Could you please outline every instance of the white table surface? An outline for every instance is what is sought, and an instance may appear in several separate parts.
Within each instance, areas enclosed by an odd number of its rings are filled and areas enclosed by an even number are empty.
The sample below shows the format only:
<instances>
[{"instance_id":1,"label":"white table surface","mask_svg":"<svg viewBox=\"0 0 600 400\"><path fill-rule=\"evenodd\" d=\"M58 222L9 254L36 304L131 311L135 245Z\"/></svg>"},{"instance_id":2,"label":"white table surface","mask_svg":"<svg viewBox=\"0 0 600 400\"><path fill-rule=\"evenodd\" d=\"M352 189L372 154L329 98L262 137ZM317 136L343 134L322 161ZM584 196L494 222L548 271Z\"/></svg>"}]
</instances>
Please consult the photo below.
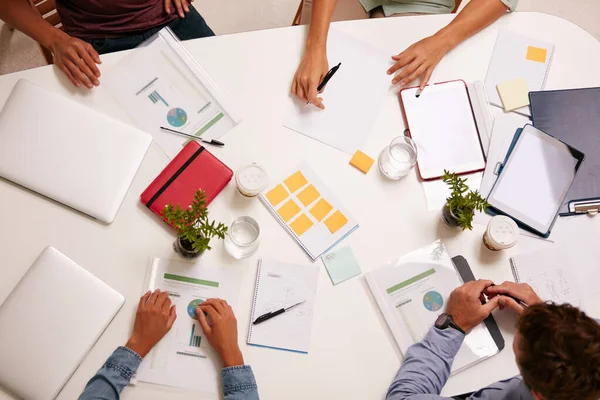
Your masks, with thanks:
<instances>
[{"instance_id":1,"label":"white table surface","mask_svg":"<svg viewBox=\"0 0 600 400\"><path fill-rule=\"evenodd\" d=\"M226 148L210 150L234 170L249 161L264 164L274 181L305 159L359 220L360 228L342 244L351 245L364 272L380 266L388 261L442 237L452 255L463 254L470 262L476 276L499 282L510 279L509 256L552 244L523 237L515 248L495 254L481 246L482 225L464 234L441 225L438 212L429 212L414 171L401 182L384 181L375 166L366 176L349 166L346 154L282 127L282 120L290 109L289 87L303 47L304 27L294 27L215 37L187 42L186 46L220 86L240 106L245 120L225 136ZM323 266L321 270L310 352L306 355L245 346L257 258L268 257L296 263L310 263L306 255L257 200L240 197L232 181L210 206L211 216L229 224L235 216L250 215L260 222L262 238L258 253L249 259L234 262L225 252L221 243L197 261L208 268L219 265L237 270L243 277L236 309L239 325L239 339L247 364L252 364L263 399L382 399L400 364L400 355L362 277L333 287ZM0 179L0 302L5 297L45 246L53 245L124 295L128 301L61 392L59 399L75 399L89 379L118 345L124 344L130 332L149 256L172 257L173 232L139 202L139 195L169 161L163 152L153 143L113 225L104 225ZM431 81L463 79L467 82L484 79L498 29L502 26L557 45L547 85L548 89L600 86L600 43L573 23L545 14L517 13L506 16L453 51L438 65ZM453 15L368 20L336 23L334 27L385 49L392 55L449 23ZM124 121L133 122L101 86L92 90L75 90L56 68L49 66L0 77L0 106L17 80L23 77ZM515 319L508 313L495 313L506 340L506 349L496 356L451 378L443 393L450 395L475 389L518 373L511 348ZM405 129L396 95L391 90L363 150L373 156ZM600 234L600 218L576 217L559 220L551 237L556 243L569 244L584 236ZM193 399L199 396L141 385L123 390L124 399ZM126 52L103 56L102 73L125 56ZM0 399L11 397L0 392Z\"/></svg>"}]
</instances>

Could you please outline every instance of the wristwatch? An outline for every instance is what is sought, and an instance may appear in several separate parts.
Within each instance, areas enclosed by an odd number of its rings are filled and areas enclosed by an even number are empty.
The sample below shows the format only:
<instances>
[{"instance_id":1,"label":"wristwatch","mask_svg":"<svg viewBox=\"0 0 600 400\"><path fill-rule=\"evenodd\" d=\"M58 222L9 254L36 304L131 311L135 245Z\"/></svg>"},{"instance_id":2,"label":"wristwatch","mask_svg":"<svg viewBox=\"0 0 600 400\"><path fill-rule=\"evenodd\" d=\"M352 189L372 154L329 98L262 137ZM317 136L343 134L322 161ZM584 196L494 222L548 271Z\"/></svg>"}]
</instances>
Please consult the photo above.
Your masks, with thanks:
<instances>
[{"instance_id":1,"label":"wristwatch","mask_svg":"<svg viewBox=\"0 0 600 400\"><path fill-rule=\"evenodd\" d=\"M434 326L439 329L444 330L450 327L454 329L455 329L463 334L465 334L465 332L454 322L453 318L450 314L446 313L442 313L436 320Z\"/></svg>"}]
</instances>

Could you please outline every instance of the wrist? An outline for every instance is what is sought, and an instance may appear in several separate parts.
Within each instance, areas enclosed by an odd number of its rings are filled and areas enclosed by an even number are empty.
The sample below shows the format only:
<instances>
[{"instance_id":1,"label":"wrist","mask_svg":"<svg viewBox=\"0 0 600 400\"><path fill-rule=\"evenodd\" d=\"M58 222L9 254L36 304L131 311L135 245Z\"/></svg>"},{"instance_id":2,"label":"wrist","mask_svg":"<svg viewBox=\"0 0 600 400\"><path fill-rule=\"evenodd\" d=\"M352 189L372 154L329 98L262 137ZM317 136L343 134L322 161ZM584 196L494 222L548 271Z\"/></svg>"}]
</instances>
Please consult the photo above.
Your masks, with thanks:
<instances>
[{"instance_id":1,"label":"wrist","mask_svg":"<svg viewBox=\"0 0 600 400\"><path fill-rule=\"evenodd\" d=\"M143 341L138 340L135 336L131 336L130 338L125 345L127 348L137 353L140 357L144 358L150 351L152 348L152 346L149 346L143 343Z\"/></svg>"},{"instance_id":2,"label":"wrist","mask_svg":"<svg viewBox=\"0 0 600 400\"><path fill-rule=\"evenodd\" d=\"M59 29L52 27L48 34L43 36L43 40L39 41L41 45L49 50L54 54L56 53L56 48L61 41L65 39L63 38L68 35Z\"/></svg>"},{"instance_id":3,"label":"wrist","mask_svg":"<svg viewBox=\"0 0 600 400\"><path fill-rule=\"evenodd\" d=\"M238 347L237 349L230 351L226 351L221 354L221 359L225 368L230 367L237 366L241 366L245 364L241 351Z\"/></svg>"},{"instance_id":4,"label":"wrist","mask_svg":"<svg viewBox=\"0 0 600 400\"><path fill-rule=\"evenodd\" d=\"M449 30L449 27L445 27L440 30L432 36L437 42L444 53L445 54L450 51L460 43L455 34Z\"/></svg>"},{"instance_id":5,"label":"wrist","mask_svg":"<svg viewBox=\"0 0 600 400\"><path fill-rule=\"evenodd\" d=\"M306 42L304 54L307 55L321 55L326 56L326 39L324 40L320 38L316 40L311 40L309 37Z\"/></svg>"}]
</instances>

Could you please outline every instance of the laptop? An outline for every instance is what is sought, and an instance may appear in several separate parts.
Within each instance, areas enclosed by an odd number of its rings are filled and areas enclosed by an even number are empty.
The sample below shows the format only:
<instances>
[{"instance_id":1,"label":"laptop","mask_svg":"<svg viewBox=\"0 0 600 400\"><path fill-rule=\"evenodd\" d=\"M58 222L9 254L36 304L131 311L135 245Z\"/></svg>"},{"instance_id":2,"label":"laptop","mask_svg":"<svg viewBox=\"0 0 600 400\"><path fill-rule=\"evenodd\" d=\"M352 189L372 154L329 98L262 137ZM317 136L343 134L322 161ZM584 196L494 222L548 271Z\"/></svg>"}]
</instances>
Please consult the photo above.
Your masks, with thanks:
<instances>
[{"instance_id":1,"label":"laptop","mask_svg":"<svg viewBox=\"0 0 600 400\"><path fill-rule=\"evenodd\" d=\"M15 183L106 223L112 223L151 142L151 136L133 127L108 117L63 96L49 91L26 80L21 79L17 82L0 114L0 176Z\"/></svg>"},{"instance_id":2,"label":"laptop","mask_svg":"<svg viewBox=\"0 0 600 400\"><path fill-rule=\"evenodd\" d=\"M0 307L0 381L0 385L20 398L31 400L49 400L55 398L124 303L124 297L54 248L47 246Z\"/></svg>"}]
</instances>

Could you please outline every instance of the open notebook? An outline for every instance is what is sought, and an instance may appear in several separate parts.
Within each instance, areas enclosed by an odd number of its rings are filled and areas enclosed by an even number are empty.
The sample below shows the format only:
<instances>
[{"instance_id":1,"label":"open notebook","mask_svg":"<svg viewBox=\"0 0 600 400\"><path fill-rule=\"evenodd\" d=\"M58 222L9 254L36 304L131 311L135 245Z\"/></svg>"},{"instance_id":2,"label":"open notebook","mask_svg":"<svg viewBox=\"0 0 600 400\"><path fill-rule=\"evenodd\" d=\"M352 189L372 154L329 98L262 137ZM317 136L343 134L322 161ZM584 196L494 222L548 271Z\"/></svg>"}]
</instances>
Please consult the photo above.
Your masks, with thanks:
<instances>
[{"instance_id":1,"label":"open notebook","mask_svg":"<svg viewBox=\"0 0 600 400\"><path fill-rule=\"evenodd\" d=\"M260 259L258 266L255 291L247 340L247 344L302 353L308 353L311 335L315 298L318 284L319 270L318 266L304 265L297 265ZM267 313L290 307L302 301L305 302L284 313L257 325L252 324L258 317Z\"/></svg>"}]
</instances>

